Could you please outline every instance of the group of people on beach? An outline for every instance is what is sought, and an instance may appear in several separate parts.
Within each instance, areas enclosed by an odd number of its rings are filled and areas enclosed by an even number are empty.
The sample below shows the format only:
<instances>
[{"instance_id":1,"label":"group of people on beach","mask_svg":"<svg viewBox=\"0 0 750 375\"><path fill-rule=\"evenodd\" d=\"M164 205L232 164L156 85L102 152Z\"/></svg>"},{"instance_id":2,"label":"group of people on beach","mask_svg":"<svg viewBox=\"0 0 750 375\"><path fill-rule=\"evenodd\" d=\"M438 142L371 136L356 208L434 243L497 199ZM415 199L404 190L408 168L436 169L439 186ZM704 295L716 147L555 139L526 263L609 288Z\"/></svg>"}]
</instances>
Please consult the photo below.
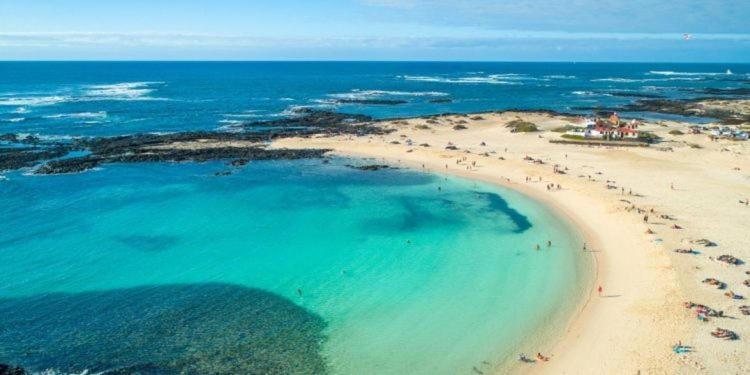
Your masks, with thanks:
<instances>
[{"instance_id":1,"label":"group of people on beach","mask_svg":"<svg viewBox=\"0 0 750 375\"><path fill-rule=\"evenodd\" d=\"M624 202L628 204L624 211L631 212L637 212L645 225L649 226L666 224L653 219L660 219L664 221L672 221L668 227L675 230L683 230L682 226L675 223L676 219L671 215L664 213L658 212L653 208L641 208L630 202L620 198ZM724 317L724 312L701 304L686 302L685 307L694 311L696 318L701 321ZM538 158L525 155L522 160L535 165L555 164L552 169L553 174L565 174L569 169L556 164L548 158ZM620 186L613 180L607 179L605 188L617 192L621 196L643 197L635 192L631 188ZM733 331L721 328L717 328L710 334L714 337L729 340L736 340L740 337ZM709 256L709 259L735 266L743 264L744 262L730 255L722 255L715 258ZM465 156L461 156L454 160L457 166L463 166L468 170L476 169L477 161L471 161ZM716 278L704 278L702 283L723 290L727 289L727 284ZM518 357L519 361L530 363L539 361L545 362L550 359L537 352L535 359L529 357L522 353ZM673 346L673 350L678 354L684 354L692 351L692 347L686 346L681 344ZM690 247L674 249L675 253L684 254L699 255L699 252ZM562 189L561 184L547 181L546 188L548 192ZM543 176L525 176L525 183L543 182ZM598 178L604 179L601 172L595 172L600 176L595 178L591 175L582 174L578 177L587 178L591 182L597 182ZM727 297L733 299L743 299L744 297L731 291L724 291ZM679 191L674 182L670 182L666 187L676 195ZM744 305L739 308L740 312L745 315L750 315L750 306ZM705 246L717 246L712 241L704 240L699 240L698 244ZM750 198L738 201L744 205L750 205ZM648 227L646 233L650 235L657 233ZM743 281L744 286L750 287L750 279ZM601 297L603 289L600 285L597 289ZM536 250L541 250L542 244L535 245ZM584 252L588 251L586 243L582 248ZM479 146L487 146L483 141ZM447 163L444 168L450 168ZM551 241L546 246L551 247ZM500 156L500 160L506 159ZM489 156L486 152L484 156ZM449 146L453 146L452 142ZM750 271L746 272L750 275Z\"/></svg>"},{"instance_id":2,"label":"group of people on beach","mask_svg":"<svg viewBox=\"0 0 750 375\"><path fill-rule=\"evenodd\" d=\"M545 356L538 352L535 358L537 359L532 359L527 356L526 354L522 353L520 353L518 357L518 361L525 363L536 363L537 361L542 362L547 362L551 359L550 358Z\"/></svg>"}]
</instances>

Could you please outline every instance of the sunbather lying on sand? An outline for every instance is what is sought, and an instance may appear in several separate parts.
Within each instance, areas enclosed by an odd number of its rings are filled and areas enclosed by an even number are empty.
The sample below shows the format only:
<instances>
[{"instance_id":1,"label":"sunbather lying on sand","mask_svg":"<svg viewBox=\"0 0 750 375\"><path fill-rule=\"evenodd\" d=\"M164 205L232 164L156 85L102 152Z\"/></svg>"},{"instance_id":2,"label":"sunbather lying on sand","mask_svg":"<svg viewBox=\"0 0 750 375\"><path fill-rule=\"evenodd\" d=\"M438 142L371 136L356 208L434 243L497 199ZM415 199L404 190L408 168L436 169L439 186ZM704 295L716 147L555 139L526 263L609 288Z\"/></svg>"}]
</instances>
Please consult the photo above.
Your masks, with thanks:
<instances>
[{"instance_id":1,"label":"sunbather lying on sand","mask_svg":"<svg viewBox=\"0 0 750 375\"><path fill-rule=\"evenodd\" d=\"M719 338L727 340L734 340L738 339L738 335L734 332L729 330L718 328L717 329L711 332L711 335L717 338Z\"/></svg>"}]
</instances>

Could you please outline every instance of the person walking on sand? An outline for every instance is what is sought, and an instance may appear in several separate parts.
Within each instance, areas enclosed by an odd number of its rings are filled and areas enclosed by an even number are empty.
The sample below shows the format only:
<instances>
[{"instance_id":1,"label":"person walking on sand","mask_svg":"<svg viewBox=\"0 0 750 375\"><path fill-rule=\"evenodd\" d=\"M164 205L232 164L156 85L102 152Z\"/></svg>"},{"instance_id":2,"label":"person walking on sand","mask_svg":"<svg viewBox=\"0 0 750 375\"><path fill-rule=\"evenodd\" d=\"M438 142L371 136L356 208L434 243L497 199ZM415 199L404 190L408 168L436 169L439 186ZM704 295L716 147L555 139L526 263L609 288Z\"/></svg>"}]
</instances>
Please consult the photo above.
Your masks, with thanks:
<instances>
[{"instance_id":1,"label":"person walking on sand","mask_svg":"<svg viewBox=\"0 0 750 375\"><path fill-rule=\"evenodd\" d=\"M600 297L602 296L603 288L601 285L599 286L598 287L598 293Z\"/></svg>"}]
</instances>

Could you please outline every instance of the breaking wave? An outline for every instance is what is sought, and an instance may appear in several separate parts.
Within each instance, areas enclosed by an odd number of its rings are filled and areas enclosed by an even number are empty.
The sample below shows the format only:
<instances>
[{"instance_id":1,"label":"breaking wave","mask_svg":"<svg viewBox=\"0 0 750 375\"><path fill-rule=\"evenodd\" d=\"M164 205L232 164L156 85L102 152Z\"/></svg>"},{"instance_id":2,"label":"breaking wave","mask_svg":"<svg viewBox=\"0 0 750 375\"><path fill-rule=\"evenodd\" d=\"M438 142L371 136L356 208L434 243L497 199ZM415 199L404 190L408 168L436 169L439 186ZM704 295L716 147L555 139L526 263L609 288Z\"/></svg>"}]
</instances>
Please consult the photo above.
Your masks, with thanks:
<instances>
[{"instance_id":1,"label":"breaking wave","mask_svg":"<svg viewBox=\"0 0 750 375\"><path fill-rule=\"evenodd\" d=\"M0 122L4 122L17 123L22 122L26 120L26 118L20 117L16 118L14 118L4 119L0 120Z\"/></svg>"},{"instance_id":2,"label":"breaking wave","mask_svg":"<svg viewBox=\"0 0 750 375\"><path fill-rule=\"evenodd\" d=\"M702 80L702 78L692 77L680 77L660 78L656 78L634 79L629 78L609 77L611 78L606 78L592 79L591 82L604 82L627 83L652 82L682 81L697 81Z\"/></svg>"},{"instance_id":3,"label":"breaking wave","mask_svg":"<svg viewBox=\"0 0 750 375\"><path fill-rule=\"evenodd\" d=\"M720 72L687 72L665 71L649 71L648 74L653 75L676 76L713 76L734 75L730 70L726 70L728 71L722 73Z\"/></svg>"},{"instance_id":4,"label":"breaking wave","mask_svg":"<svg viewBox=\"0 0 750 375\"><path fill-rule=\"evenodd\" d=\"M81 86L76 90L71 91L66 90L64 95L56 93L51 93L47 95L34 95L38 93L22 93L17 96L4 96L0 97L0 106L30 107L55 105L64 103L79 102L104 101L161 101L169 99L148 96L156 90L153 86L163 84L162 82L127 82L105 85L89 85Z\"/></svg>"},{"instance_id":5,"label":"breaking wave","mask_svg":"<svg viewBox=\"0 0 750 375\"><path fill-rule=\"evenodd\" d=\"M71 98L67 96L33 96L29 97L18 97L0 98L0 106L45 106L57 104L65 102L70 100Z\"/></svg>"},{"instance_id":6,"label":"breaking wave","mask_svg":"<svg viewBox=\"0 0 750 375\"><path fill-rule=\"evenodd\" d=\"M106 111L101 111L97 112L92 112L70 113L58 114L43 116L44 118L53 119L105 119L108 115Z\"/></svg>"},{"instance_id":7,"label":"breaking wave","mask_svg":"<svg viewBox=\"0 0 750 375\"><path fill-rule=\"evenodd\" d=\"M509 75L492 75L481 77L464 77L452 78L433 76L409 76L411 75L402 76L402 78L408 81L431 82L440 83L463 84L484 84L507 85L522 85L523 83L519 82L521 75ZM528 77L524 79L533 79Z\"/></svg>"},{"instance_id":8,"label":"breaking wave","mask_svg":"<svg viewBox=\"0 0 750 375\"><path fill-rule=\"evenodd\" d=\"M418 92L402 91L372 90L360 90L356 89L346 93L329 94L328 96L332 98L343 99L368 99L389 96L415 97L434 96L432 97L448 96L449 94L444 92L430 91L422 91Z\"/></svg>"},{"instance_id":9,"label":"breaking wave","mask_svg":"<svg viewBox=\"0 0 750 375\"><path fill-rule=\"evenodd\" d=\"M165 100L162 98L157 98L147 96L156 90L152 86L165 84L162 82L126 82L120 83L104 85L93 85L85 86L84 98L90 98L94 100Z\"/></svg>"}]
</instances>

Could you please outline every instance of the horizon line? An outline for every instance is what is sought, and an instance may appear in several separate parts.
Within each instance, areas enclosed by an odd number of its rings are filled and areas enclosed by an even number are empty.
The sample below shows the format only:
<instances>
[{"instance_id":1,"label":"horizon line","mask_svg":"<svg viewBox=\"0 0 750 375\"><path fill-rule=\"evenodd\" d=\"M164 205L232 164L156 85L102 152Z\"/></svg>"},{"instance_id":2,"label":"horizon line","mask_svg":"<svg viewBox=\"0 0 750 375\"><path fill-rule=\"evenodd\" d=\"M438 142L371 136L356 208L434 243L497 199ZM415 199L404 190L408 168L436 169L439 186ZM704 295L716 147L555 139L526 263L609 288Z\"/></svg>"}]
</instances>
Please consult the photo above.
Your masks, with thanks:
<instances>
[{"instance_id":1,"label":"horizon line","mask_svg":"<svg viewBox=\"0 0 750 375\"><path fill-rule=\"evenodd\" d=\"M78 63L89 62L167 62L178 63L183 62L188 63L192 62L213 63L285 63L533 63L586 64L718 64L732 64L749 65L750 61L668 61L664 60L646 61L591 60L426 60L415 59L411 60L387 59L378 60L334 59L222 59L4 59L0 58L0 63L14 63L25 62L30 63L41 62Z\"/></svg>"}]
</instances>

